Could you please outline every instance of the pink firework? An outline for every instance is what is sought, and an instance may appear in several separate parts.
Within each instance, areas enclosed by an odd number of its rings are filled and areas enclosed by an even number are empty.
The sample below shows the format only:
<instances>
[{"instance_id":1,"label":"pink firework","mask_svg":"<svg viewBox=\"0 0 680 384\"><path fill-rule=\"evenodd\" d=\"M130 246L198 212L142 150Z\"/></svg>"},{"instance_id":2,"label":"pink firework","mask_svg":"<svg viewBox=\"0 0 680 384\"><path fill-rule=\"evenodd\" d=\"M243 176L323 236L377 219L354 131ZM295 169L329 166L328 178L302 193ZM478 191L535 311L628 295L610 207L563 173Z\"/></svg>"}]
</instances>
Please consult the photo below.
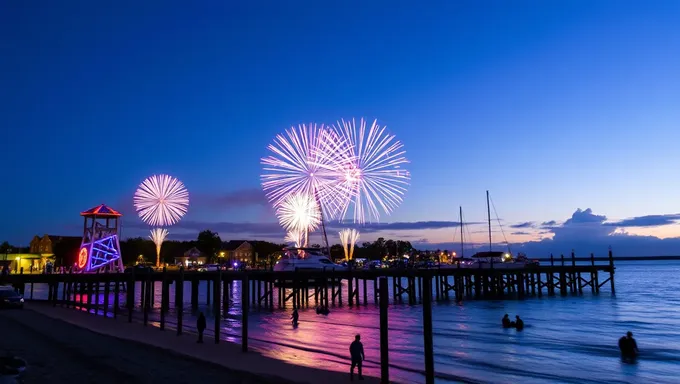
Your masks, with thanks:
<instances>
[{"instance_id":1,"label":"pink firework","mask_svg":"<svg viewBox=\"0 0 680 384\"><path fill-rule=\"evenodd\" d=\"M284 134L277 135L273 143L267 147L271 154L260 161L263 165L262 185L267 197L276 209L280 207L287 198L294 194L300 194L313 196L327 217L332 218L333 213L341 212L349 197L345 192L338 177L338 164L348 157L344 153L348 148L343 143L342 139L332 130L321 125L311 124L303 125L286 130ZM335 155L322 152L329 151Z\"/></svg>"},{"instance_id":2,"label":"pink firework","mask_svg":"<svg viewBox=\"0 0 680 384\"><path fill-rule=\"evenodd\" d=\"M189 195L183 183L170 175L154 175L148 178L141 183L134 196L134 205L141 219L148 224L154 226L169 226L174 224L180 220L187 211L189 200Z\"/></svg>"},{"instance_id":3,"label":"pink firework","mask_svg":"<svg viewBox=\"0 0 680 384\"><path fill-rule=\"evenodd\" d=\"M339 142L346 146L347 150L335 153L325 160L332 164L341 185L336 188L349 197L344 202L336 216L344 218L351 209L354 222L363 223L367 221L379 221L381 213L389 214L401 204L410 180L410 173L401 166L408 163L402 143L397 140L395 136L387 132L386 128L379 126L376 119L367 130L366 121L362 118L358 126L354 119L350 121L341 120L334 127Z\"/></svg>"}]
</instances>

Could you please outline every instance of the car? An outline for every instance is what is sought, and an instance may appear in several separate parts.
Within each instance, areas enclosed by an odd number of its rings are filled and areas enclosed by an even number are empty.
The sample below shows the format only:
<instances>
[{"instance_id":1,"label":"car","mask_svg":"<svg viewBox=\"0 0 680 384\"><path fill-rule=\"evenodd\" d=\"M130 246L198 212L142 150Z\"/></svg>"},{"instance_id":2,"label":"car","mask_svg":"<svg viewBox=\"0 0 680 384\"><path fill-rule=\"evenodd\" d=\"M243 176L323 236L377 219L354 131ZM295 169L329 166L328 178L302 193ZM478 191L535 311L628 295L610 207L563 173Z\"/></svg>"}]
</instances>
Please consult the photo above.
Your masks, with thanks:
<instances>
[{"instance_id":1,"label":"car","mask_svg":"<svg viewBox=\"0 0 680 384\"><path fill-rule=\"evenodd\" d=\"M15 308L22 309L24 304L24 299L19 293L12 289L0 289L0 308Z\"/></svg>"}]
</instances>

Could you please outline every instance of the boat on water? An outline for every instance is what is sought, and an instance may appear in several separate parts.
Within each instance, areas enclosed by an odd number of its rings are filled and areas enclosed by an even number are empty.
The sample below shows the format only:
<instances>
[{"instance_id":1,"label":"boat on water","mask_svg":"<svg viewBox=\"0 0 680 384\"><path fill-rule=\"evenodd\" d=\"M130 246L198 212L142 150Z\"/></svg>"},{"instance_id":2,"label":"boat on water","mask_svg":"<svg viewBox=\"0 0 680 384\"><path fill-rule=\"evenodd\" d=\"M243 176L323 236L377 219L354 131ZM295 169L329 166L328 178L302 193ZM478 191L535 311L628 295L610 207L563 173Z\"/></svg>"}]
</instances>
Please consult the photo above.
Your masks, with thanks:
<instances>
[{"instance_id":1,"label":"boat on water","mask_svg":"<svg viewBox=\"0 0 680 384\"><path fill-rule=\"evenodd\" d=\"M342 271L347 270L347 267L333 263L330 258L323 253L321 249L315 248L287 248L281 253L272 270L281 272L286 271L321 271L325 270L330 271Z\"/></svg>"},{"instance_id":2,"label":"boat on water","mask_svg":"<svg viewBox=\"0 0 680 384\"><path fill-rule=\"evenodd\" d=\"M512 255L508 245L507 251L493 251L491 224L490 203L489 192L486 190L489 246L489 251L478 252L468 259L462 258L464 249L463 242L463 225L462 206L460 209L461 248L461 258L453 265L448 267L487 269L522 269L533 266L539 266L538 261L528 259L525 254L519 253L515 259ZM506 239L506 244L509 244Z\"/></svg>"}]
</instances>

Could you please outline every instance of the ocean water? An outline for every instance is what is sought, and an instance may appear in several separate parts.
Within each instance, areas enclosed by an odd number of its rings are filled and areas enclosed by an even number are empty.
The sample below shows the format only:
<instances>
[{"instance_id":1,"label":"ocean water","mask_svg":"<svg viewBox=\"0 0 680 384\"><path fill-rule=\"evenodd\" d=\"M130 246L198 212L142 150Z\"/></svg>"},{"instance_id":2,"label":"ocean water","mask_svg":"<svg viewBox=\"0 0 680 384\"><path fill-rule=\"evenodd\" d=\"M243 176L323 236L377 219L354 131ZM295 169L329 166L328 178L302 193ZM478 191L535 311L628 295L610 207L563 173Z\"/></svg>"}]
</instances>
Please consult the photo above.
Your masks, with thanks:
<instances>
[{"instance_id":1,"label":"ocean water","mask_svg":"<svg viewBox=\"0 0 680 384\"><path fill-rule=\"evenodd\" d=\"M592 295L588 286L582 295L556 296L521 300L445 302L435 303L433 307L434 349L436 383L472 382L478 383L677 383L680 367L680 262L621 262L616 265L616 297L609 290L609 283L603 286L599 295ZM333 308L328 316L316 315L311 297L310 308L300 310L300 325L294 329L290 322L291 310L251 311L249 319L249 342L252 348L268 356L298 364L340 371L348 371L348 348L356 333L361 334L366 354L365 373L379 376L379 315L369 283L368 306ZM395 304L389 307L390 377L397 382L419 383L424 381L423 368L422 305ZM233 283L231 305L226 313L220 313L222 339L240 343L240 284ZM632 331L642 353L636 364L627 364L620 361L617 342L628 331ZM521 315L527 325L523 332L501 328L500 321L504 313ZM200 288L199 307L208 317L207 337L211 337L214 322L212 307L206 304L206 286ZM195 324L195 315L189 307L190 283L185 283L185 326L189 332ZM161 289L159 284L156 290L155 310L149 316L157 323ZM172 311L166 316L168 329L175 325L176 314ZM41 287L36 286L36 298L43 294ZM138 322L142 315L138 309L133 316ZM171 291L171 305L175 295Z\"/></svg>"}]
</instances>

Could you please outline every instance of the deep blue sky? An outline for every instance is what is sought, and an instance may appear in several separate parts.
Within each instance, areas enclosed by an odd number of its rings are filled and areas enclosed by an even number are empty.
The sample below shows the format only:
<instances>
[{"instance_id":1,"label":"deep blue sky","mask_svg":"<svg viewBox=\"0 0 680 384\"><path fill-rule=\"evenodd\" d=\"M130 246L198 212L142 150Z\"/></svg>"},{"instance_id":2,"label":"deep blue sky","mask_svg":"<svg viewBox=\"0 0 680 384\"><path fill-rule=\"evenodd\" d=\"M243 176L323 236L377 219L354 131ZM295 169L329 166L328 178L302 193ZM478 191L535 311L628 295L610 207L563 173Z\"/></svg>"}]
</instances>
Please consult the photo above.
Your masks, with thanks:
<instances>
[{"instance_id":1,"label":"deep blue sky","mask_svg":"<svg viewBox=\"0 0 680 384\"><path fill-rule=\"evenodd\" d=\"M183 179L194 200L186 220L199 227L204 222L267 222L275 219L252 195L259 185L260 160L273 136L292 125L307 122L332 123L339 118L376 117L405 143L413 180L404 203L386 222L456 221L458 206L462 204L470 221L485 219L484 191L490 188L499 215L509 224L556 220L562 223L580 207L615 220L654 214L680 213L677 170L680 157L680 3L624 1L434 2L419 7L413 2L245 1L241 2L47 2L4 1L0 5L0 120L2 131L2 171L0 239L26 244L35 233L75 233L80 225L79 211L103 202L129 213L133 190L148 175L165 172ZM451 229L412 237L442 243L453 236ZM662 237L678 236L677 227L655 228ZM125 217L133 226L138 220L133 214Z\"/></svg>"}]
</instances>

